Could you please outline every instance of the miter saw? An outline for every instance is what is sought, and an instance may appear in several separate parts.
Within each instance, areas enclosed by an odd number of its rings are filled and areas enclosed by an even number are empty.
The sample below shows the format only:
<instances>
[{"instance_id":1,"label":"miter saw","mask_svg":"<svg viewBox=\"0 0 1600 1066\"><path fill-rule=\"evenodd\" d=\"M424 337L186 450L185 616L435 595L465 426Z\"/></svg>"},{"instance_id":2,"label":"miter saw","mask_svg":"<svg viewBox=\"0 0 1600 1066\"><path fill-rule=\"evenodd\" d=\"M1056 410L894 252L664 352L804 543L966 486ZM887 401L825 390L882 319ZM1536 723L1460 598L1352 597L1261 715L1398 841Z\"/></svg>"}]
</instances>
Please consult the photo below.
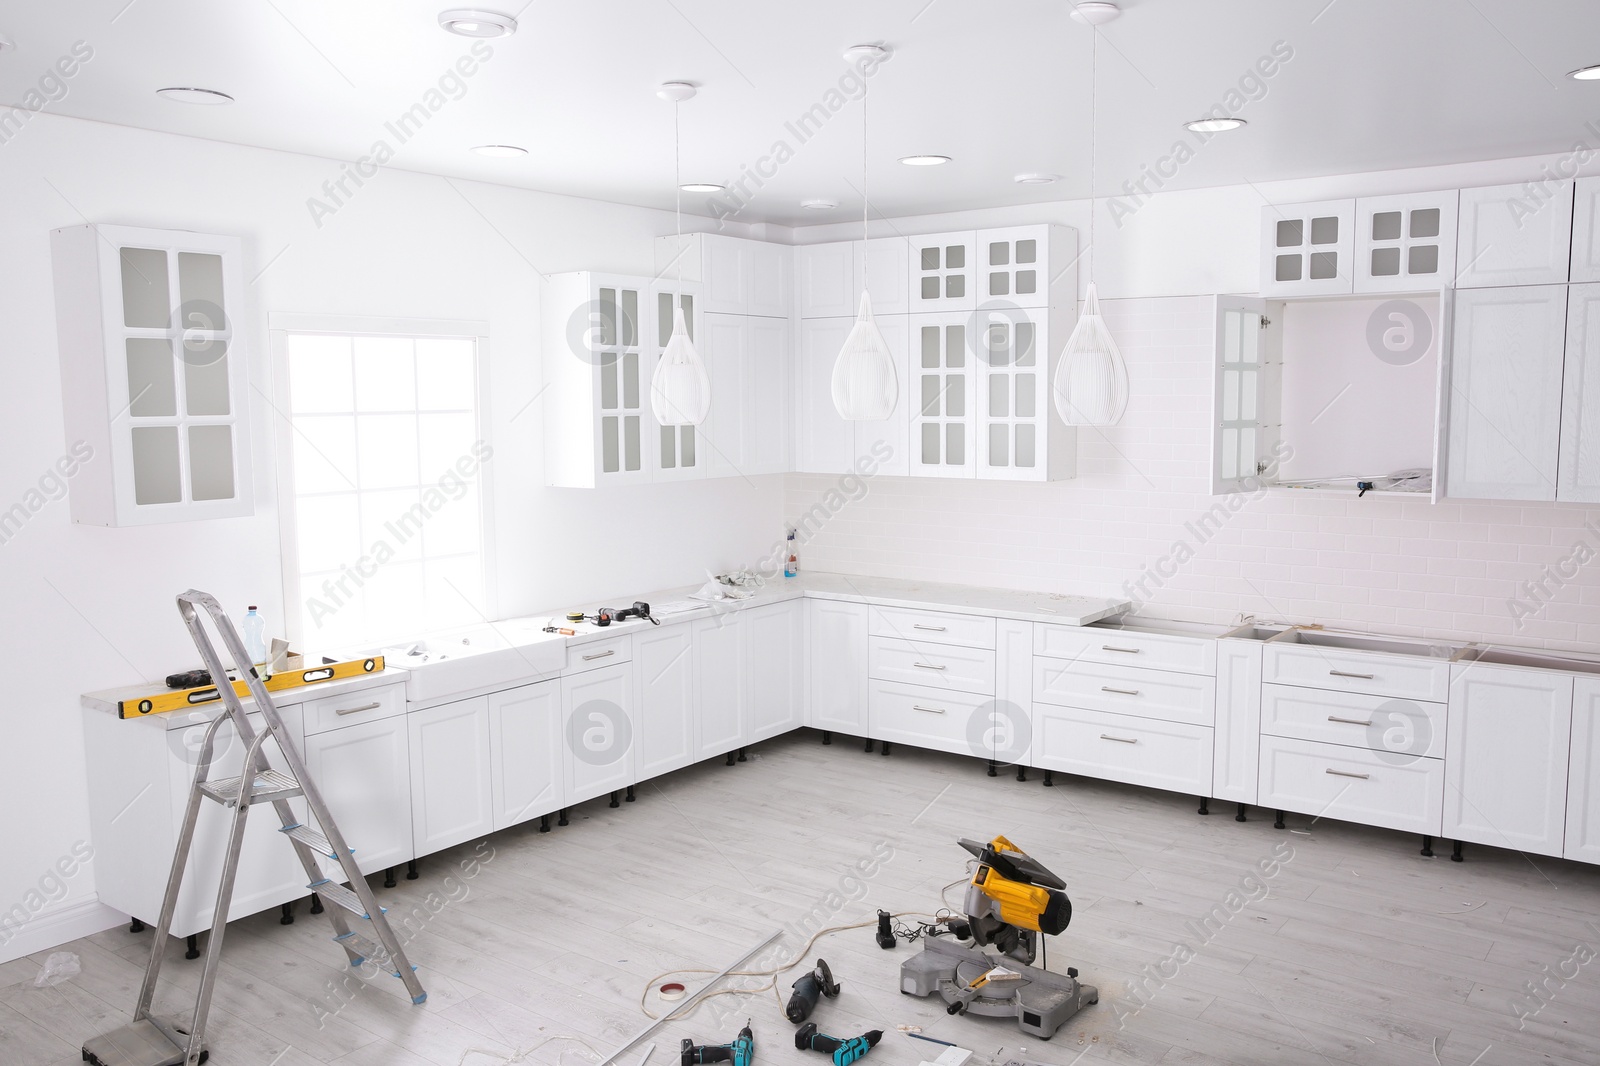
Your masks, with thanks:
<instances>
[{"instance_id":1,"label":"miter saw","mask_svg":"<svg viewBox=\"0 0 1600 1066\"><path fill-rule=\"evenodd\" d=\"M953 937L925 936L923 952L901 966L901 992L918 996L940 995L950 1013L1015 1018L1022 1033L1048 1039L1082 1007L1099 1002L1097 988L1079 983L1074 967L1062 975L1033 967L1041 934L1056 935L1065 930L1072 916L1064 882L1000 835L986 845L963 838L959 843L979 860L964 900L965 919L950 919L942 923ZM992 954L981 949L991 944L1000 954Z\"/></svg>"}]
</instances>

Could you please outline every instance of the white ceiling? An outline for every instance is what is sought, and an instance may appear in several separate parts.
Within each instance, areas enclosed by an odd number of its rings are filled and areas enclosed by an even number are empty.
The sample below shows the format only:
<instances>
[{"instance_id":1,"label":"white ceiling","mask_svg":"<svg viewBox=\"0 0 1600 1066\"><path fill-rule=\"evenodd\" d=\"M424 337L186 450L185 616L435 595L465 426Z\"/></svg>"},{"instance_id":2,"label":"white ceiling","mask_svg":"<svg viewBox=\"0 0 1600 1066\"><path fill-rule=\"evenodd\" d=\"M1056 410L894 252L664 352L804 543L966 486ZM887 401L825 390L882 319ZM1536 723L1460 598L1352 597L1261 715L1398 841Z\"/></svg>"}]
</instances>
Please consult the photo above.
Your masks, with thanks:
<instances>
[{"instance_id":1,"label":"white ceiling","mask_svg":"<svg viewBox=\"0 0 1600 1066\"><path fill-rule=\"evenodd\" d=\"M0 29L17 47L0 55L0 99L16 103L78 39L95 49L51 112L121 124L354 161L382 138L395 148L394 167L655 207L672 205L672 108L653 93L662 80L689 80L702 89L681 111L684 180L729 181L785 140L795 153L734 218L791 224L840 221L860 212L861 104L851 101L805 144L784 125L821 100L845 68L841 49L859 41L885 41L895 54L870 81L873 213L894 216L1087 196L1092 32L1069 17L1068 0L567 0L478 0L519 17L521 26L412 139L403 144L384 126L418 101L472 44L437 28L438 11L463 0L99 0L71 4L0 0ZM1600 82L1574 83L1564 73L1600 61L1600 2L1570 0L1125 0L1123 17L1101 29L1095 188L1105 196L1192 136L1180 125L1214 105L1282 40L1294 54L1239 111L1251 125L1206 143L1165 187L1187 188L1565 151L1580 139L1599 146ZM207 86L236 96L228 107L185 107L153 95L167 85ZM512 160L482 159L466 150L480 143L524 144L531 154ZM894 161L911 152L954 156L941 168L910 168ZM1055 186L1017 186L1012 175L1026 170L1058 174ZM801 211L799 201L818 196L841 201L835 212ZM684 210L706 214L706 195L685 195Z\"/></svg>"}]
</instances>

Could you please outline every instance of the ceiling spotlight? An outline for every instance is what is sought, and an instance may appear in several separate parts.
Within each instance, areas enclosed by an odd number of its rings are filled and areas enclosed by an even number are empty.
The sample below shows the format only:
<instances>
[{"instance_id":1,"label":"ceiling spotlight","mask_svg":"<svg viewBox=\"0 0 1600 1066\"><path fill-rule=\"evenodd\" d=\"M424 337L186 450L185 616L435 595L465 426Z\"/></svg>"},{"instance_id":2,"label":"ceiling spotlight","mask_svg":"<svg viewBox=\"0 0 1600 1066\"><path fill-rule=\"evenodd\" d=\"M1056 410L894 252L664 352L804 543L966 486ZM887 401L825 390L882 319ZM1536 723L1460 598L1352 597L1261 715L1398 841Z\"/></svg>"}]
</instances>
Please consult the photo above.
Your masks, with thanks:
<instances>
[{"instance_id":1,"label":"ceiling spotlight","mask_svg":"<svg viewBox=\"0 0 1600 1066\"><path fill-rule=\"evenodd\" d=\"M1592 65L1569 72L1567 76L1572 79L1582 81L1589 81L1600 80L1600 65Z\"/></svg>"},{"instance_id":2,"label":"ceiling spotlight","mask_svg":"<svg viewBox=\"0 0 1600 1066\"><path fill-rule=\"evenodd\" d=\"M528 154L528 149L519 146L499 144L478 145L470 149L474 153L482 156L498 158L511 158L523 156Z\"/></svg>"},{"instance_id":3,"label":"ceiling spotlight","mask_svg":"<svg viewBox=\"0 0 1600 1066\"><path fill-rule=\"evenodd\" d=\"M667 102L680 103L692 99L697 93L697 89L692 83L680 81L664 82L659 86L656 93L658 97Z\"/></svg>"},{"instance_id":4,"label":"ceiling spotlight","mask_svg":"<svg viewBox=\"0 0 1600 1066\"><path fill-rule=\"evenodd\" d=\"M1075 4L1071 16L1077 21L1094 26L1105 24L1117 18L1121 13L1118 4L1104 0L1086 0Z\"/></svg>"},{"instance_id":5,"label":"ceiling spotlight","mask_svg":"<svg viewBox=\"0 0 1600 1066\"><path fill-rule=\"evenodd\" d=\"M851 62L857 62L869 59L878 60L885 59L890 53L890 49L880 44L857 44L846 49L843 54L843 58Z\"/></svg>"},{"instance_id":6,"label":"ceiling spotlight","mask_svg":"<svg viewBox=\"0 0 1600 1066\"><path fill-rule=\"evenodd\" d=\"M1044 173L1020 173L1014 176L1014 183L1028 185L1042 185L1054 183L1057 179L1055 175Z\"/></svg>"},{"instance_id":7,"label":"ceiling spotlight","mask_svg":"<svg viewBox=\"0 0 1600 1066\"><path fill-rule=\"evenodd\" d=\"M224 105L233 103L234 99L231 95L215 90L193 87L167 87L156 90L157 95L170 101L198 105Z\"/></svg>"},{"instance_id":8,"label":"ceiling spotlight","mask_svg":"<svg viewBox=\"0 0 1600 1066\"><path fill-rule=\"evenodd\" d=\"M726 187L722 184L698 182L680 184L680 190L695 193L714 193L724 191Z\"/></svg>"},{"instance_id":9,"label":"ceiling spotlight","mask_svg":"<svg viewBox=\"0 0 1600 1066\"><path fill-rule=\"evenodd\" d=\"M800 205L804 210L819 211L831 210L839 207L838 200L822 198L810 199L801 201Z\"/></svg>"},{"instance_id":10,"label":"ceiling spotlight","mask_svg":"<svg viewBox=\"0 0 1600 1066\"><path fill-rule=\"evenodd\" d=\"M1233 117L1209 117L1185 123L1185 128L1192 132L1203 133L1214 133L1237 129L1248 125L1245 120Z\"/></svg>"},{"instance_id":11,"label":"ceiling spotlight","mask_svg":"<svg viewBox=\"0 0 1600 1066\"><path fill-rule=\"evenodd\" d=\"M438 17L439 25L448 32L465 37L482 39L508 37L516 32L518 23L513 17L500 13L478 9L453 9L442 12Z\"/></svg>"},{"instance_id":12,"label":"ceiling spotlight","mask_svg":"<svg viewBox=\"0 0 1600 1066\"><path fill-rule=\"evenodd\" d=\"M936 154L918 154L899 158L900 163L910 166L938 166L949 162L952 157Z\"/></svg>"}]
</instances>

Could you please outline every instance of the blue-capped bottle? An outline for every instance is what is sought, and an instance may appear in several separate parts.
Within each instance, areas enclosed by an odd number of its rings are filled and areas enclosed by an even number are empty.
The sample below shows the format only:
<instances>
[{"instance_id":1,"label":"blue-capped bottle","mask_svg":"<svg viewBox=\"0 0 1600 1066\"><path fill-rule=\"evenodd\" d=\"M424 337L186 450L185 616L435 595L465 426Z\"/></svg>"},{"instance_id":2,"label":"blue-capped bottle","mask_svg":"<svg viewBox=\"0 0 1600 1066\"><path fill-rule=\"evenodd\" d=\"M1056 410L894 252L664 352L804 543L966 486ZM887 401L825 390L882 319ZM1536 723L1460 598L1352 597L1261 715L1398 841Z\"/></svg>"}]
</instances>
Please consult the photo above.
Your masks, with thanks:
<instances>
[{"instance_id":1,"label":"blue-capped bottle","mask_svg":"<svg viewBox=\"0 0 1600 1066\"><path fill-rule=\"evenodd\" d=\"M799 567L798 562L798 552L795 529L788 530L787 538L784 571L785 578L793 578L797 576Z\"/></svg>"}]
</instances>

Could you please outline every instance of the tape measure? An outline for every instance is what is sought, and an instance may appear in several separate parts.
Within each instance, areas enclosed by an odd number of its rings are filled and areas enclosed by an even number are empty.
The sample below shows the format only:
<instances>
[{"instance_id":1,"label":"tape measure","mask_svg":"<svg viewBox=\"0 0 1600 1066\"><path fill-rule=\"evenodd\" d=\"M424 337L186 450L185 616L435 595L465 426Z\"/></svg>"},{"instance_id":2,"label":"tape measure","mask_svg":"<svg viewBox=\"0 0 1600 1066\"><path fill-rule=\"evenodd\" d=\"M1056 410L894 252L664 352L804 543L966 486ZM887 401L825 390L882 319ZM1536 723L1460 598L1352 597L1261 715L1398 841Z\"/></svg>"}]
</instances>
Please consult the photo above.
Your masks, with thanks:
<instances>
[{"instance_id":1,"label":"tape measure","mask_svg":"<svg viewBox=\"0 0 1600 1066\"><path fill-rule=\"evenodd\" d=\"M379 672L386 668L383 655L368 658L345 661L270 675L262 680L267 691L278 691ZM218 686L212 686L175 690L168 690L120 701L117 706L119 718L135 718L219 702L222 698ZM233 681L234 692L242 698L250 698L249 687L245 681Z\"/></svg>"}]
</instances>

